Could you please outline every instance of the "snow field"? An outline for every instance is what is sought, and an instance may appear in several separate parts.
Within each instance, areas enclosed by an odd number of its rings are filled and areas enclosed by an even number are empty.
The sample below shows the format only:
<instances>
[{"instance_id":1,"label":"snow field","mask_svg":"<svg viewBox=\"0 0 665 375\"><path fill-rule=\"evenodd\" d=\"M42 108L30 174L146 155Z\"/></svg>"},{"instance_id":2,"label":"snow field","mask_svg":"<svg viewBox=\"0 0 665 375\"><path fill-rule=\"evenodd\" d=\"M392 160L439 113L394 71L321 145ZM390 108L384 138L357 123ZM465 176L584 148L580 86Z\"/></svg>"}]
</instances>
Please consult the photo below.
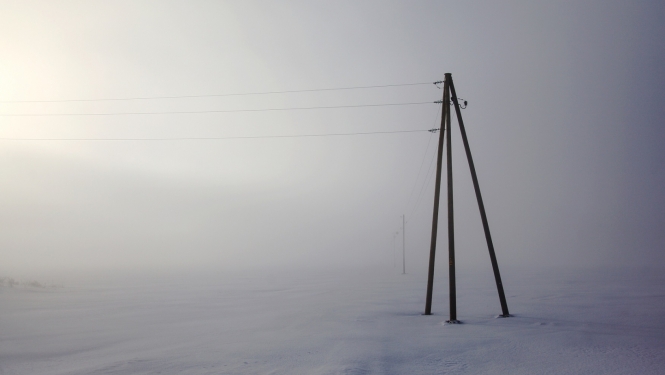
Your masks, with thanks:
<instances>
[{"instance_id":1,"label":"snow field","mask_svg":"<svg viewBox=\"0 0 665 375\"><path fill-rule=\"evenodd\" d=\"M409 374L660 374L665 363L665 277L657 272L618 270L538 271L504 270L504 282L512 318L496 318L500 310L491 274L477 271L458 271L458 317L464 325L444 325L447 315L447 274L436 275L433 316L423 316L426 275L344 272L228 275L194 278L161 278L91 284L69 285L60 288L0 287L0 374Z\"/></svg>"}]
</instances>

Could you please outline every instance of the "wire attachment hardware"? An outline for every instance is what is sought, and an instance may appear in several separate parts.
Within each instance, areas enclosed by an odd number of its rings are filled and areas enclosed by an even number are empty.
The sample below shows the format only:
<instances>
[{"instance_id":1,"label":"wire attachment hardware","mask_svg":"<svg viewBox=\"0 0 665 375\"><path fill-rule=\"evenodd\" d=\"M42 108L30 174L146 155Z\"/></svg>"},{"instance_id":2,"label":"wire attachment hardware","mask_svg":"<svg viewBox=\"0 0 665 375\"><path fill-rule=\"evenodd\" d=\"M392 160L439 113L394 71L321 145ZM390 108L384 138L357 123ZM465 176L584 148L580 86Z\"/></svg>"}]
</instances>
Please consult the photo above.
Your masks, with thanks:
<instances>
[{"instance_id":1,"label":"wire attachment hardware","mask_svg":"<svg viewBox=\"0 0 665 375\"><path fill-rule=\"evenodd\" d=\"M457 98L461 101L460 108L462 109L466 109L468 105L468 101L461 98ZM436 104L442 104L443 102L443 100L438 100L432 103ZM451 107L454 104L451 100L450 103Z\"/></svg>"},{"instance_id":2,"label":"wire attachment hardware","mask_svg":"<svg viewBox=\"0 0 665 375\"><path fill-rule=\"evenodd\" d=\"M434 129L429 129L428 132L435 133L441 129L438 128L432 128Z\"/></svg>"},{"instance_id":3,"label":"wire attachment hardware","mask_svg":"<svg viewBox=\"0 0 665 375\"><path fill-rule=\"evenodd\" d=\"M442 80L439 81L433 82L433 83L438 89L442 89L442 87L438 86L443 83L445 82Z\"/></svg>"}]
</instances>

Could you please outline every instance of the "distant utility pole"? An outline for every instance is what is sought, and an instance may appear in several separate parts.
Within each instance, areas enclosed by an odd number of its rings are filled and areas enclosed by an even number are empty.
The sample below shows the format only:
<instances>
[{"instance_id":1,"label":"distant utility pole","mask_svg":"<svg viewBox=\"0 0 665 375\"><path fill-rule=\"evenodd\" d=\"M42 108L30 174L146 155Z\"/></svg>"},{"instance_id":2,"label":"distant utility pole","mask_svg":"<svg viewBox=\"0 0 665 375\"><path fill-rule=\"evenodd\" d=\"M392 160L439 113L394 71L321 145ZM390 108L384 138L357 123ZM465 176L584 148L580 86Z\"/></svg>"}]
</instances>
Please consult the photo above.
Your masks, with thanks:
<instances>
[{"instance_id":1,"label":"distant utility pole","mask_svg":"<svg viewBox=\"0 0 665 375\"><path fill-rule=\"evenodd\" d=\"M403 236L403 273L401 274L406 274L405 267L405 215L402 215L403 221L403 226L402 230Z\"/></svg>"},{"instance_id":2,"label":"distant utility pole","mask_svg":"<svg viewBox=\"0 0 665 375\"><path fill-rule=\"evenodd\" d=\"M503 317L509 317L509 313L488 224L476 173L461 114L459 102L456 93L451 74L446 72L443 89L442 116L440 129L434 204L431 242L425 315L431 315L431 309L437 233L438 225L438 216L443 148L444 144L444 132L447 132L445 136L447 147L447 178L448 200L448 225L449 259L450 315L449 323L460 323L456 317L455 257L454 248L453 196L452 167L451 134L450 118L451 96L459 126L479 208L482 222L501 305Z\"/></svg>"},{"instance_id":3,"label":"distant utility pole","mask_svg":"<svg viewBox=\"0 0 665 375\"><path fill-rule=\"evenodd\" d=\"M396 238L399 232L395 232L393 236L393 260L394 262L393 267L396 268Z\"/></svg>"}]
</instances>

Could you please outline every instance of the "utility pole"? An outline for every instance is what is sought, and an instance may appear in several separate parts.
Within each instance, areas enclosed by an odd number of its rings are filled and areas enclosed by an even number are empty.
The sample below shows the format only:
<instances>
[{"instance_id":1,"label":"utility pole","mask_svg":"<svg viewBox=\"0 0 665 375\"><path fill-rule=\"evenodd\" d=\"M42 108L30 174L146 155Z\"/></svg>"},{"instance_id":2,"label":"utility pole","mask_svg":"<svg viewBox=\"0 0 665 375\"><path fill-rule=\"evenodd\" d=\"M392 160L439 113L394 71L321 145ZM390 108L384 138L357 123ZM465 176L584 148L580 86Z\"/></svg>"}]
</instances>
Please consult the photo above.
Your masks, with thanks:
<instances>
[{"instance_id":1,"label":"utility pole","mask_svg":"<svg viewBox=\"0 0 665 375\"><path fill-rule=\"evenodd\" d=\"M403 226L402 230L403 236L403 273L401 274L406 274L405 267L405 215L402 215L403 221Z\"/></svg>"},{"instance_id":2,"label":"utility pole","mask_svg":"<svg viewBox=\"0 0 665 375\"><path fill-rule=\"evenodd\" d=\"M447 322L452 323L461 323L457 320L456 313L456 284L455 271L454 226L453 201L453 176L452 163L451 134L452 130L451 126L450 105L450 93L448 93L448 100L443 103L448 108L447 129L446 137L447 151L447 194L448 216L449 269L449 299L450 317ZM451 74L445 74L446 81L452 82ZM450 88L450 84L447 86Z\"/></svg>"},{"instance_id":3,"label":"utility pole","mask_svg":"<svg viewBox=\"0 0 665 375\"><path fill-rule=\"evenodd\" d=\"M449 102L448 95L449 91L448 86L449 82L447 73L444 83L442 106L442 114L437 155L437 163L435 187L434 205L433 210L432 228L430 254L428 274L428 279L426 301L426 306L424 315L431 315L431 305L432 301L435 260L436 247L438 224L438 217L440 193L441 173L442 160L444 143L444 134L446 130L446 121L449 117L450 106L446 104Z\"/></svg>"},{"instance_id":4,"label":"utility pole","mask_svg":"<svg viewBox=\"0 0 665 375\"><path fill-rule=\"evenodd\" d=\"M393 235L393 268L396 268L396 238L399 232L395 232Z\"/></svg>"},{"instance_id":5,"label":"utility pole","mask_svg":"<svg viewBox=\"0 0 665 375\"><path fill-rule=\"evenodd\" d=\"M474 164L465 130L463 120L461 115L460 108L454 85L451 76L447 76L450 80L450 88L459 126L463 141L476 196L487 244L499 296L502 310L502 317L510 317L500 274L488 223Z\"/></svg>"},{"instance_id":6,"label":"utility pole","mask_svg":"<svg viewBox=\"0 0 665 375\"><path fill-rule=\"evenodd\" d=\"M496 283L502 310L502 317L510 317L498 266L484 206L474 165L460 110L459 101L457 97L451 74L446 72L443 91L442 114L437 161L437 168L434 203L430 255L426 301L425 315L431 315L431 309L437 233L438 225L438 216L443 146L444 142L444 134L446 130L447 159L448 221L449 260L449 274L450 318L447 323L460 323L456 316L456 290L455 267L454 238L453 193L452 158L451 145L451 128L450 124L451 118L451 94L459 126L477 199Z\"/></svg>"}]
</instances>

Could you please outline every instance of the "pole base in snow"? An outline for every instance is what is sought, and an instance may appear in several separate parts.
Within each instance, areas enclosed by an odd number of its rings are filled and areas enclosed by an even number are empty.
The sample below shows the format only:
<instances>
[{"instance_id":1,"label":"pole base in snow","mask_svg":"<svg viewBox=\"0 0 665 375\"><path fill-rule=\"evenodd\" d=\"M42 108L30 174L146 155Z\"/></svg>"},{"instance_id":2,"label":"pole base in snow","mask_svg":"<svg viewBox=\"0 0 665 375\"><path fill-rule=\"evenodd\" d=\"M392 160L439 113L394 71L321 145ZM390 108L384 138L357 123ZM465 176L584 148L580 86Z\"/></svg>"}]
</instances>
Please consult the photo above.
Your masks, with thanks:
<instances>
[{"instance_id":1,"label":"pole base in snow","mask_svg":"<svg viewBox=\"0 0 665 375\"><path fill-rule=\"evenodd\" d=\"M446 321L445 322L445 323L450 324L462 324L462 322L458 320L448 320Z\"/></svg>"},{"instance_id":2,"label":"pole base in snow","mask_svg":"<svg viewBox=\"0 0 665 375\"><path fill-rule=\"evenodd\" d=\"M514 316L510 314L506 314L504 315L498 315L497 318L506 318Z\"/></svg>"}]
</instances>

